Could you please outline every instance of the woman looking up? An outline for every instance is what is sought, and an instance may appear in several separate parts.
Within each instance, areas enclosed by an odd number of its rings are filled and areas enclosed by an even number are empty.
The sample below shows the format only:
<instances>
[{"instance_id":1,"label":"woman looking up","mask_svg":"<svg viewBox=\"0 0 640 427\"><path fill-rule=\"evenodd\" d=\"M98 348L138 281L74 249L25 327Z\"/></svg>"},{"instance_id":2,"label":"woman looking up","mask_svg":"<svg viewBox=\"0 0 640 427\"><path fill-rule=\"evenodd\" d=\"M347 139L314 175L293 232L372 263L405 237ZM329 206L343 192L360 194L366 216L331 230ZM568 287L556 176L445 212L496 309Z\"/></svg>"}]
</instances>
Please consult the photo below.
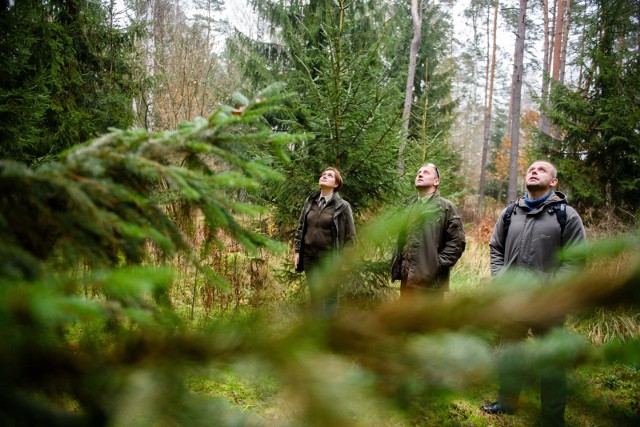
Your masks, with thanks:
<instances>
[{"instance_id":1,"label":"woman looking up","mask_svg":"<svg viewBox=\"0 0 640 427\"><path fill-rule=\"evenodd\" d=\"M352 211L350 204L339 196L338 192L343 183L340 172L335 168L329 167L322 172L318 182L320 188L306 199L300 216L294 240L295 246L294 264L296 271L305 273L310 293L312 308L319 316L330 317L336 313L338 298L338 288L333 284L322 282L319 266L324 259L339 252L345 245L355 237L355 228Z\"/></svg>"}]
</instances>

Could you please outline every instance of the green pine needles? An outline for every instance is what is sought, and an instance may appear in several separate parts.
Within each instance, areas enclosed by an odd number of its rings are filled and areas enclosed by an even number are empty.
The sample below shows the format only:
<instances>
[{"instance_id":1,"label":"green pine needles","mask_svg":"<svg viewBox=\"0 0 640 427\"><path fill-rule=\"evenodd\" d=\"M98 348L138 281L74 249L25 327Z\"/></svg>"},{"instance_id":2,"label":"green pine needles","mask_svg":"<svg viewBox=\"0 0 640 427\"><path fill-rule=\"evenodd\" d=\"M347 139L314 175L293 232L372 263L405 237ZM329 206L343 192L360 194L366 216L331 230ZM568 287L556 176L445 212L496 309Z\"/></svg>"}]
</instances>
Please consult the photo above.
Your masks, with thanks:
<instances>
[{"instance_id":1,"label":"green pine needles","mask_svg":"<svg viewBox=\"0 0 640 427\"><path fill-rule=\"evenodd\" d=\"M251 101L238 95L239 108L221 106L207 119L201 118L185 123L176 132L150 133L143 130L117 130L65 152L56 160L32 169L21 163L6 161L0 162L0 234L1 248L0 271L4 277L34 279L42 276L46 264L50 263L63 270L82 265L93 267L110 267L142 262L152 246L156 254L168 256L183 250L197 264L197 259L186 242L188 229L181 229L177 214L200 218L210 243L221 244L216 232L222 230L250 250L278 245L262 235L242 227L237 220L238 215L252 216L264 211L263 207L244 202L234 195L241 191L252 192L269 182L280 180L281 176L263 162L247 158L231 150L236 145L259 143L273 156L285 159L281 144L298 141L300 136L275 133L264 121L262 114L282 103L284 96L278 94L279 86L273 86Z\"/></svg>"}]
</instances>

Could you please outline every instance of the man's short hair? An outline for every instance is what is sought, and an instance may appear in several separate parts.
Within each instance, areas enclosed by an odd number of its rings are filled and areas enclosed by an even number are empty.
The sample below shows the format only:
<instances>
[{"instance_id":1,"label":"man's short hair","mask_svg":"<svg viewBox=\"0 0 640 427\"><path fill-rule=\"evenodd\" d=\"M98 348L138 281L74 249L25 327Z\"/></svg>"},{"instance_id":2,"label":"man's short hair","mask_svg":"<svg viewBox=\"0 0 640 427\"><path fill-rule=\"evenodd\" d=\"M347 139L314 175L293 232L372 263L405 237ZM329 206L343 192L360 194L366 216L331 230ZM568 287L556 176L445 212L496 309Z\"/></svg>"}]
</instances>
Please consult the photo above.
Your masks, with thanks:
<instances>
[{"instance_id":1,"label":"man's short hair","mask_svg":"<svg viewBox=\"0 0 640 427\"><path fill-rule=\"evenodd\" d=\"M530 166L536 163L546 163L550 165L551 167L551 174L553 178L557 178L557 173L558 175L557 169L554 164L547 160L537 160L533 162L532 162Z\"/></svg>"},{"instance_id":2,"label":"man's short hair","mask_svg":"<svg viewBox=\"0 0 640 427\"><path fill-rule=\"evenodd\" d=\"M430 167L434 168L437 177L439 180L440 176L439 171L437 167L434 163L426 163L422 165L421 168L424 167Z\"/></svg>"}]
</instances>

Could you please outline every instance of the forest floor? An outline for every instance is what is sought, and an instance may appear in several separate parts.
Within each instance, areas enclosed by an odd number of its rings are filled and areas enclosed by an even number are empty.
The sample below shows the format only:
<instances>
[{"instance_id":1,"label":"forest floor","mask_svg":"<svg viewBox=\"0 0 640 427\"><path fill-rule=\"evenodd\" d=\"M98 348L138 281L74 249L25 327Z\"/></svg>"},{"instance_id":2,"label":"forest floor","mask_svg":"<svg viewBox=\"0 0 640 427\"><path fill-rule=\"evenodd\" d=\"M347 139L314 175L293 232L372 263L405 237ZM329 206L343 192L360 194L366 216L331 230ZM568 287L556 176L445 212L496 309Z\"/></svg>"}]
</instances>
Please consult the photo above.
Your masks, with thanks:
<instances>
[{"instance_id":1,"label":"forest floor","mask_svg":"<svg viewBox=\"0 0 640 427\"><path fill-rule=\"evenodd\" d=\"M410 399L409 407L381 409L366 413L354 413L354 417L361 417L355 425L391 427L446 426L471 426L478 427L501 426L540 426L539 409L539 394L536 385L523 390L518 411L513 415L485 415L479 407L493 401L497 393L497 385L483 388L468 389L461 392L449 391L430 393L428 397ZM640 425L640 368L620 364L604 366L579 366L568 374L569 398L566 413L566 425L577 427L628 427ZM267 425L317 425L317 423L301 421L299 415L283 393L277 381L268 377L248 379L229 372L218 372L210 376L195 378L191 384L192 389L200 395L227 400L230 405L243 412L250 412Z\"/></svg>"},{"instance_id":2,"label":"forest floor","mask_svg":"<svg viewBox=\"0 0 640 427\"><path fill-rule=\"evenodd\" d=\"M540 406L538 384L532 384L522 392L518 411L512 415L487 415L482 412L481 407L494 401L497 395L497 382L490 382L460 390L439 390L384 404L379 407L358 408L357 397L353 397L353 425L389 427L454 426L486 427L493 426L540 426ZM584 363L568 371L568 402L566 412L566 425L570 427L615 427L640 426L640 366L620 364ZM277 379L266 373L243 375L242 371L212 370L204 374L195 375L190 383L191 390L204 397L226 400L230 406L244 413L250 413L260 425L312 426L323 425L315 420L305 419ZM472 294L479 291L485 281L490 280L489 263L486 244L488 235L470 236L465 254L452 273L451 294L461 293ZM566 328L598 346L611 339L611 334L592 336L593 324L601 327L612 318L608 313L595 311L586 323L583 319L570 319ZM638 313L632 311L628 317L632 322L630 336L638 336ZM624 338L625 331L618 335L613 330L612 335Z\"/></svg>"}]
</instances>

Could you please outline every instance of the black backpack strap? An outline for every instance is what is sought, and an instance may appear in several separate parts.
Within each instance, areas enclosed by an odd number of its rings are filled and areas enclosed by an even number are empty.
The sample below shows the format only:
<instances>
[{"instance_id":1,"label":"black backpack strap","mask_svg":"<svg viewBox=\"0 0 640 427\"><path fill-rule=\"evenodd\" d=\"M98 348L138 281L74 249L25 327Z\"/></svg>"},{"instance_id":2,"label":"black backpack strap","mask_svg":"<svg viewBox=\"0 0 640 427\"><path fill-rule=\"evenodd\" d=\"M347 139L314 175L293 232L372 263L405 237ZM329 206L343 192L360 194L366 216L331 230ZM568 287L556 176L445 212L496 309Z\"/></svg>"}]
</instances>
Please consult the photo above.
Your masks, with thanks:
<instances>
[{"instance_id":1,"label":"black backpack strap","mask_svg":"<svg viewBox=\"0 0 640 427\"><path fill-rule=\"evenodd\" d=\"M563 235L564 231L567 221L567 215L566 208L567 204L565 200L561 200L552 204L549 208L548 211L549 214L555 214L561 229L561 236ZM508 232L509 227L511 222L511 218L518 204L514 201L511 201L507 207L503 215L503 226L505 233L505 237Z\"/></svg>"},{"instance_id":2,"label":"black backpack strap","mask_svg":"<svg viewBox=\"0 0 640 427\"><path fill-rule=\"evenodd\" d=\"M511 201L507 207L503 215L503 226L505 234L505 238L509 228L511 222L511 218L514 212L517 205L516 201Z\"/></svg>"},{"instance_id":3,"label":"black backpack strap","mask_svg":"<svg viewBox=\"0 0 640 427\"><path fill-rule=\"evenodd\" d=\"M561 229L561 235L563 234L567 221L567 214L566 209L567 203L563 200L553 204L553 205L549 210L549 214L554 214L555 212L556 217Z\"/></svg>"}]
</instances>

